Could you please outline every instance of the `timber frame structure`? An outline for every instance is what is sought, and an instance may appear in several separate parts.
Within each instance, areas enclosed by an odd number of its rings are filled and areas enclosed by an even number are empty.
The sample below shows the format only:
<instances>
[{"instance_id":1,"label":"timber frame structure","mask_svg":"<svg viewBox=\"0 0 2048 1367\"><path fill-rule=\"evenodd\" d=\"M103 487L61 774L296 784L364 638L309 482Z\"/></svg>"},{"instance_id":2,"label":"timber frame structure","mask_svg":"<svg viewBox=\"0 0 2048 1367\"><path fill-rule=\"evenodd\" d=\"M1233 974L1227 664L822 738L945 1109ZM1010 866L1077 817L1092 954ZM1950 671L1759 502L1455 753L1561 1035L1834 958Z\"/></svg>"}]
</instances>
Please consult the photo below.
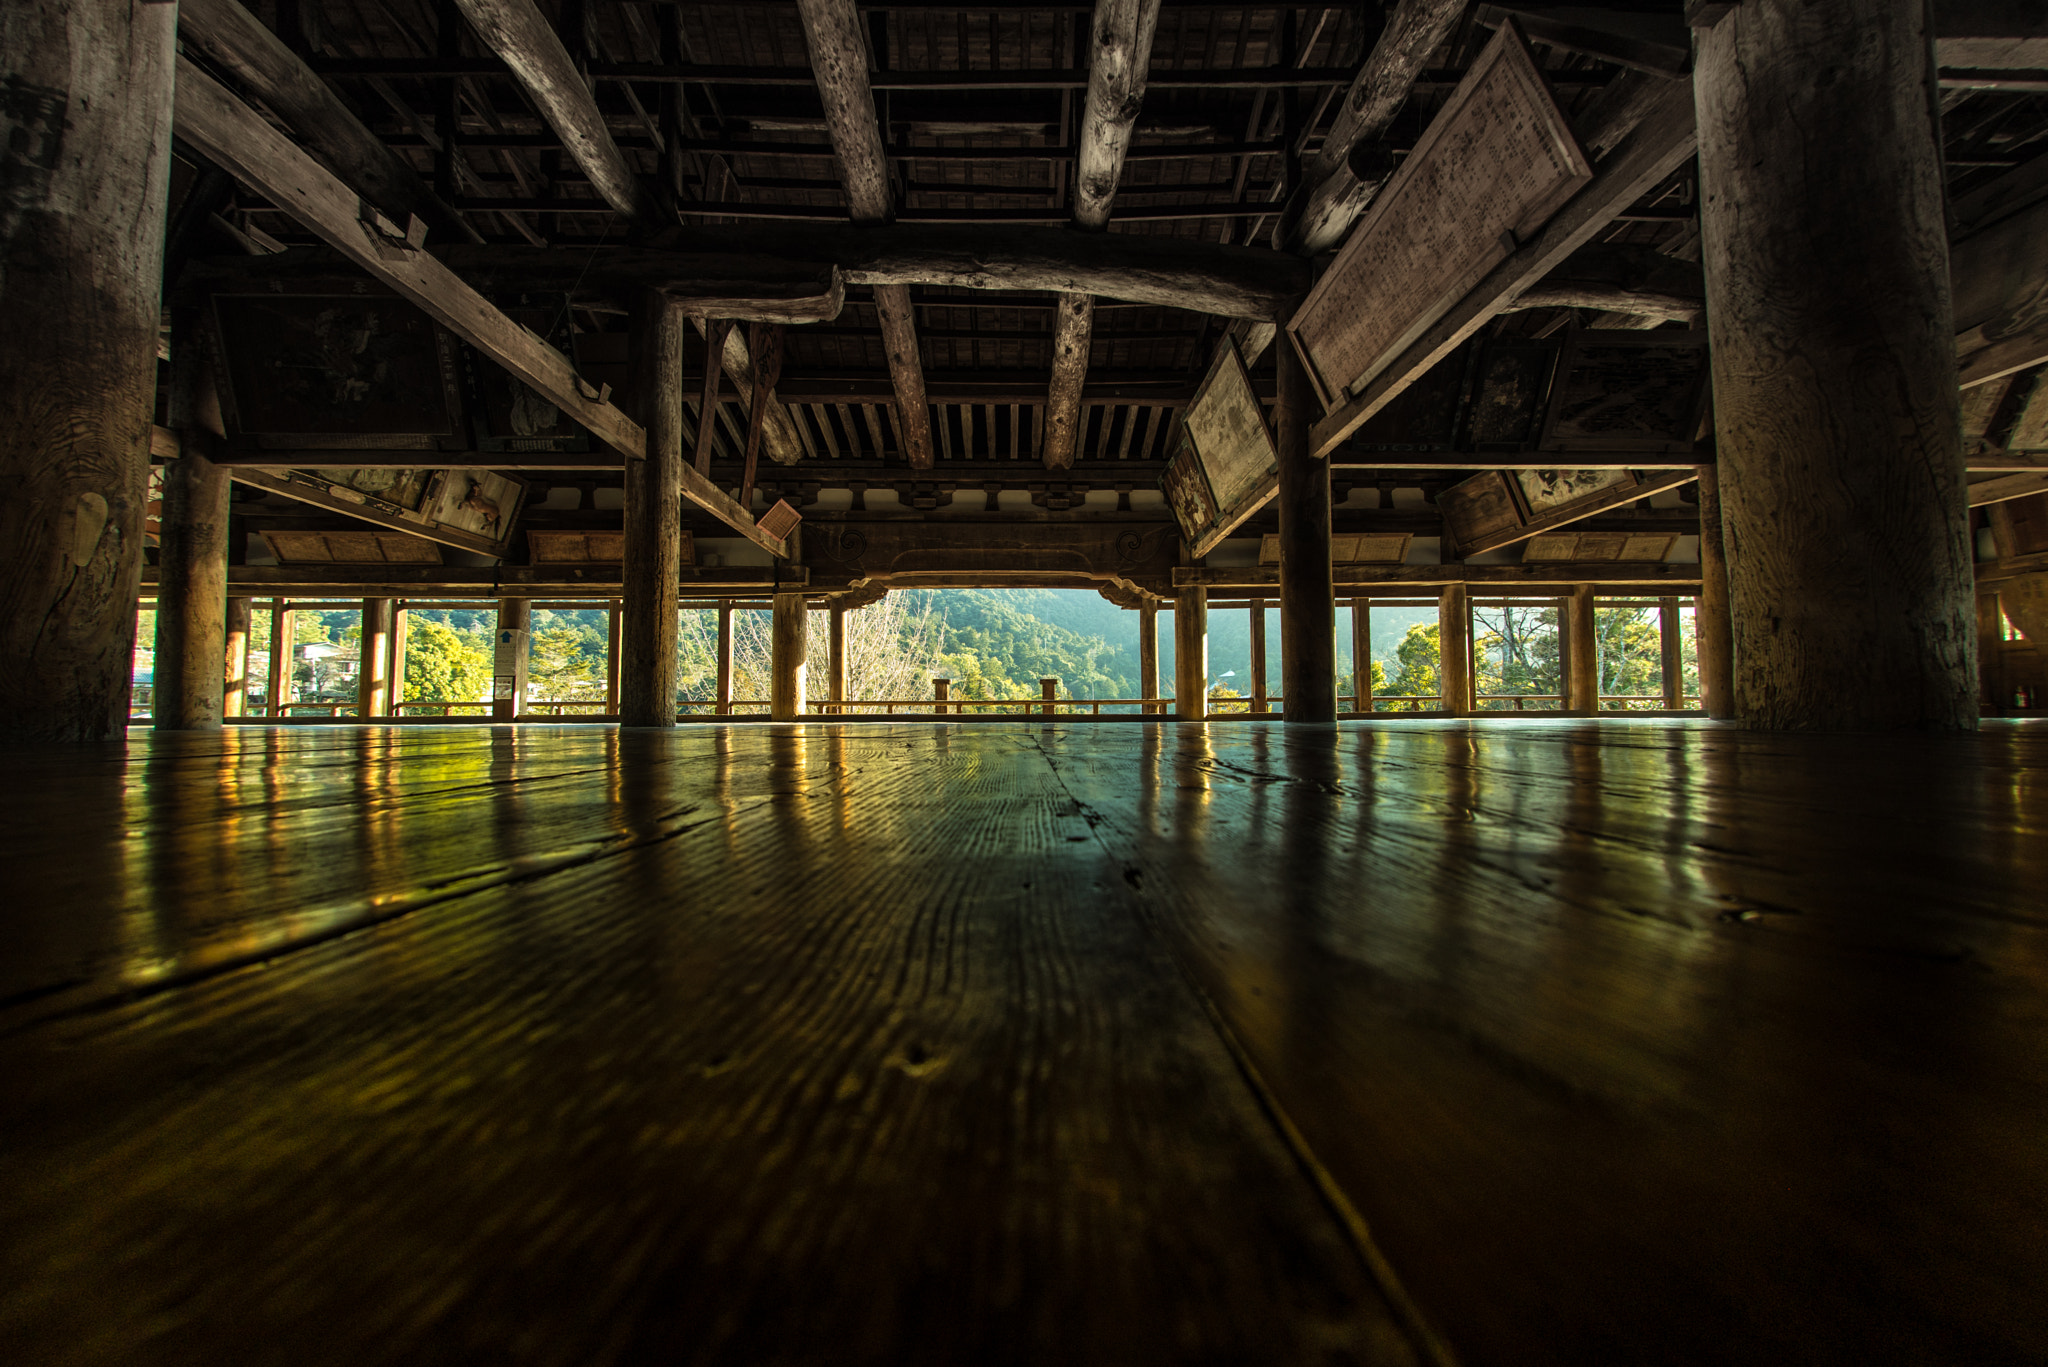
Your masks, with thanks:
<instances>
[{"instance_id":1,"label":"timber frame structure","mask_svg":"<svg viewBox=\"0 0 2048 1367\"><path fill-rule=\"evenodd\" d=\"M175 603L172 645L199 652L220 609L186 607L188 593L394 592L386 565L279 560L276 548L372 527L440 542L445 575L409 569L404 585L431 594L532 583L626 599L629 716L660 722L665 603L750 565L768 591L799 581L815 597L945 583L1090 587L1131 608L1191 593L1189 570L1249 568L1275 535L1295 720L1328 715L1331 536L1399 541L1399 561L1343 565L1345 583L1417 583L1479 571L1700 593L1709 710L1763 721L1741 667L1744 567L1724 562L1722 519L1760 505L1709 493L1729 447L1706 398L1717 277L1711 164L1699 156L1700 60L1724 7L1630 1L1592 8L1413 0L1387 6L1248 6L1181 0L1015 7L802 0L765 4L502 0L188 0L178 10L161 253L168 328L149 449L165 489L162 543L112 574ZM2032 613L2025 506L2048 484L2047 330L2029 312L2048 280L2037 220L2048 221L2048 27L1983 0L1935 4L1931 46L1963 412L1970 523L1941 534L1996 563L1973 628L1985 709L2026 707L2042 692L2005 636ZM1341 391L1286 396L1297 354L1327 365L1300 328L1333 287L1381 312L1409 307L1334 251L1353 233L1471 234L1413 159L1478 203L1510 192L1460 168L1457 138L1506 148L1530 120L1550 120L1580 169ZM268 402L263 358L336 298L439 346L448 402L413 394L414 421ZM1177 491L1226 485L1186 423L1213 363L1241 359L1280 456L1220 507L1176 507ZM30 732L97 733L122 712L103 659L97 695L29 724ZM360 492L432 470L451 492L431 517ZM623 534L624 557L565 566L538 548ZM1501 116L1482 72L1525 70L1530 113ZM465 533L454 506L463 488L490 520ZM1618 401L1641 421L1593 421ZM219 718L205 685L191 717Z\"/></svg>"}]
</instances>

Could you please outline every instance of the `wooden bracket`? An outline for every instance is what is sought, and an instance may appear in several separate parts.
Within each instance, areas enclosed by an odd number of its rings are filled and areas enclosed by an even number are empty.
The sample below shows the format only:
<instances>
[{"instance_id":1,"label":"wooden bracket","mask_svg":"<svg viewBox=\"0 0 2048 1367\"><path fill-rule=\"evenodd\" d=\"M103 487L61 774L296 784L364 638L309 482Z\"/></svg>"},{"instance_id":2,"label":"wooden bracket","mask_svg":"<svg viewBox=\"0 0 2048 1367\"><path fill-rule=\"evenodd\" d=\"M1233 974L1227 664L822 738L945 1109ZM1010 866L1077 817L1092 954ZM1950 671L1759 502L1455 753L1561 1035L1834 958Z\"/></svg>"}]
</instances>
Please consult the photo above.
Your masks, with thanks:
<instances>
[{"instance_id":1,"label":"wooden bracket","mask_svg":"<svg viewBox=\"0 0 2048 1367\"><path fill-rule=\"evenodd\" d=\"M726 339L734 325L731 319L707 319L705 330L706 347L697 439L694 465L699 474L709 476L716 411L723 383L723 355Z\"/></svg>"},{"instance_id":2,"label":"wooden bracket","mask_svg":"<svg viewBox=\"0 0 2048 1367\"><path fill-rule=\"evenodd\" d=\"M402 227L384 214L368 201L358 198L358 219L365 227L380 258L386 260L402 260L423 248L428 226L416 215L408 215L406 223Z\"/></svg>"},{"instance_id":3,"label":"wooden bracket","mask_svg":"<svg viewBox=\"0 0 2048 1367\"><path fill-rule=\"evenodd\" d=\"M749 507L756 478L761 434L774 387L779 380L782 361L784 331L782 325L756 322L749 325L748 346L754 365L752 401L739 501L743 508Z\"/></svg>"},{"instance_id":4,"label":"wooden bracket","mask_svg":"<svg viewBox=\"0 0 2048 1367\"><path fill-rule=\"evenodd\" d=\"M1735 8L1739 0L1685 0L1684 17L1689 28L1696 29L1709 29L1714 27Z\"/></svg>"}]
</instances>

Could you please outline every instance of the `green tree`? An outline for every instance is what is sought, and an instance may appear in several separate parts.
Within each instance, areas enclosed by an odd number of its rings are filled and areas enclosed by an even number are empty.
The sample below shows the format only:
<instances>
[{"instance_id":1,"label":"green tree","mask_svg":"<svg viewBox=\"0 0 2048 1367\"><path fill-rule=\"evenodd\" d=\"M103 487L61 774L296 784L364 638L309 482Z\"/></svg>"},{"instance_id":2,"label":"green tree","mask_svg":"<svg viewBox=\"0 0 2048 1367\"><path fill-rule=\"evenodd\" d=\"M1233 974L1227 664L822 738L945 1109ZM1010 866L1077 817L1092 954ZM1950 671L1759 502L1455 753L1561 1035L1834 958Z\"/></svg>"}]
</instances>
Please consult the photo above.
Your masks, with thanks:
<instances>
[{"instance_id":1,"label":"green tree","mask_svg":"<svg viewBox=\"0 0 2048 1367\"><path fill-rule=\"evenodd\" d=\"M1397 696L1407 695L1419 697L1419 701L1388 704L1388 711L1426 710L1435 705L1432 701L1440 696L1441 648L1439 623L1429 622L1410 626L1395 652L1399 667L1391 679L1382 681L1383 674L1375 674L1378 691Z\"/></svg>"},{"instance_id":2,"label":"green tree","mask_svg":"<svg viewBox=\"0 0 2048 1367\"><path fill-rule=\"evenodd\" d=\"M403 701L442 702L476 702L490 699L493 675L493 650L479 640L431 617L413 616L407 625Z\"/></svg>"}]
</instances>

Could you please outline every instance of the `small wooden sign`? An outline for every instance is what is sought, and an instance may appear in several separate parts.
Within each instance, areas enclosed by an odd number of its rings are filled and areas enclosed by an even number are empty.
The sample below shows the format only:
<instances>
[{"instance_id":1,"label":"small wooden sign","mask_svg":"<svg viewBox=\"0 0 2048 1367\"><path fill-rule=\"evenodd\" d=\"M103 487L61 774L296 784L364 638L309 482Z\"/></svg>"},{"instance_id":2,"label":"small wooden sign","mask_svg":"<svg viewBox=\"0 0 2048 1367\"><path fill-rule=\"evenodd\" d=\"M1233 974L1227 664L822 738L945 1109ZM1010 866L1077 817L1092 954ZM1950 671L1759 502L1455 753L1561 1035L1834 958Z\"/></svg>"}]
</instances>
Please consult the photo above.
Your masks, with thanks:
<instances>
[{"instance_id":1,"label":"small wooden sign","mask_svg":"<svg viewBox=\"0 0 2048 1367\"><path fill-rule=\"evenodd\" d=\"M1520 528L1525 521L1507 472L1493 470L1480 472L1438 495L1437 506L1443 516L1446 535L1456 548L1464 549L1494 536Z\"/></svg>"},{"instance_id":2,"label":"small wooden sign","mask_svg":"<svg viewBox=\"0 0 2048 1367\"><path fill-rule=\"evenodd\" d=\"M623 563L623 532L605 531L529 530L526 534L529 562L535 565L552 564L583 564L616 565ZM681 563L687 567L695 562L693 533L686 529L681 534Z\"/></svg>"},{"instance_id":3,"label":"small wooden sign","mask_svg":"<svg viewBox=\"0 0 2048 1367\"><path fill-rule=\"evenodd\" d=\"M1668 558L1679 538L1675 533L1636 534L1613 532L1567 533L1539 534L1530 538L1523 551L1523 563L1588 562L1662 562Z\"/></svg>"},{"instance_id":4,"label":"small wooden sign","mask_svg":"<svg viewBox=\"0 0 2048 1367\"><path fill-rule=\"evenodd\" d=\"M1541 445L1547 451L1638 451L1663 454L1690 452L1700 424L1708 385L1708 349L1706 332L1577 330L1571 333L1553 390Z\"/></svg>"},{"instance_id":5,"label":"small wooden sign","mask_svg":"<svg viewBox=\"0 0 2048 1367\"><path fill-rule=\"evenodd\" d=\"M280 564L407 564L434 565L444 563L440 547L431 541L409 534L373 531L286 532L265 530L259 533Z\"/></svg>"},{"instance_id":6,"label":"small wooden sign","mask_svg":"<svg viewBox=\"0 0 2048 1367\"><path fill-rule=\"evenodd\" d=\"M1235 343L1226 341L1219 350L1183 417L1177 451L1161 484L1195 555L1202 555L1271 498L1277 486L1278 450Z\"/></svg>"},{"instance_id":7,"label":"small wooden sign","mask_svg":"<svg viewBox=\"0 0 2048 1367\"><path fill-rule=\"evenodd\" d=\"M1361 388L1592 179L1592 169L1537 69L1514 22L1505 22L1287 325L1325 406L1335 407Z\"/></svg>"},{"instance_id":8,"label":"small wooden sign","mask_svg":"<svg viewBox=\"0 0 2048 1367\"><path fill-rule=\"evenodd\" d=\"M1405 562L1413 535L1380 533L1340 534L1331 537L1331 560L1333 564L1399 564ZM1260 564L1280 565L1281 555L1278 535L1270 533L1262 538Z\"/></svg>"},{"instance_id":9,"label":"small wooden sign","mask_svg":"<svg viewBox=\"0 0 2048 1367\"><path fill-rule=\"evenodd\" d=\"M1215 529L1217 518L1217 505L1206 474L1192 446L1183 443L1175 453L1161 478L1161 489L1187 541L1195 543Z\"/></svg>"}]
</instances>

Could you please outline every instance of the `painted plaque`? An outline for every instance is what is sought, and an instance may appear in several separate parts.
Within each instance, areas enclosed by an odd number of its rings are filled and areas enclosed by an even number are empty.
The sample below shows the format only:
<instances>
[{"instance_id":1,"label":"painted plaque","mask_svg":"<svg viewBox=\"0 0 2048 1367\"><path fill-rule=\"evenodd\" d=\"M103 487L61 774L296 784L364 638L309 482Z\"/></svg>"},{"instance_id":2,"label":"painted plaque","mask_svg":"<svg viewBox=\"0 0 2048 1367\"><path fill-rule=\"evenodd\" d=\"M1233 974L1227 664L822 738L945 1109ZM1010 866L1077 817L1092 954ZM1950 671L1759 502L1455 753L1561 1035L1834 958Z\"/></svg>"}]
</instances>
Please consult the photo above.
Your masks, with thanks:
<instances>
[{"instance_id":1,"label":"painted plaque","mask_svg":"<svg viewBox=\"0 0 2048 1367\"><path fill-rule=\"evenodd\" d=\"M464 346L463 352L474 398L475 433L478 451L519 452L578 452L590 450L590 439L584 428L560 411L552 402L495 363ZM566 355L572 350L573 339L566 326L567 308L504 308L506 315Z\"/></svg>"},{"instance_id":2,"label":"painted plaque","mask_svg":"<svg viewBox=\"0 0 2048 1367\"><path fill-rule=\"evenodd\" d=\"M1457 547L1469 546L1486 538L1518 529L1524 521L1514 490L1506 473L1497 470L1480 472L1438 495L1437 505L1443 515L1445 530Z\"/></svg>"},{"instance_id":3,"label":"painted plaque","mask_svg":"<svg viewBox=\"0 0 2048 1367\"><path fill-rule=\"evenodd\" d=\"M1215 526L1217 519L1217 504L1199 460L1191 444L1183 440L1161 478L1161 488L1185 537L1190 541L1198 541Z\"/></svg>"},{"instance_id":4,"label":"painted plaque","mask_svg":"<svg viewBox=\"0 0 2048 1367\"><path fill-rule=\"evenodd\" d=\"M233 479L377 525L502 559L530 487L516 476L481 470L333 470L233 468ZM360 486L389 481L382 492ZM402 501L416 490L416 503Z\"/></svg>"},{"instance_id":5,"label":"painted plaque","mask_svg":"<svg viewBox=\"0 0 2048 1367\"><path fill-rule=\"evenodd\" d=\"M353 438L450 436L458 431L460 404L453 339L412 305L389 295L217 295L213 300L225 364L221 397L234 433Z\"/></svg>"},{"instance_id":6,"label":"painted plaque","mask_svg":"<svg viewBox=\"0 0 2048 1367\"><path fill-rule=\"evenodd\" d=\"M1466 449L1474 451L1522 450L1535 444L1544 417L1559 348L1548 340L1493 340L1482 349L1471 407L1467 416L1468 438Z\"/></svg>"},{"instance_id":7,"label":"painted plaque","mask_svg":"<svg viewBox=\"0 0 2048 1367\"><path fill-rule=\"evenodd\" d=\"M1476 344L1464 342L1394 397L1354 432L1350 448L1369 452L1443 451L1452 449L1464 410Z\"/></svg>"},{"instance_id":8,"label":"painted plaque","mask_svg":"<svg viewBox=\"0 0 2048 1367\"><path fill-rule=\"evenodd\" d=\"M1623 450L1666 453L1690 452L1699 426L1709 373L1705 332L1618 331L1584 330L1573 333L1561 364L1541 445L1548 451Z\"/></svg>"},{"instance_id":9,"label":"painted plaque","mask_svg":"<svg viewBox=\"0 0 2048 1367\"><path fill-rule=\"evenodd\" d=\"M1515 472L1516 483L1532 518L1559 511L1590 497L1632 486L1637 482L1626 470L1604 469L1581 470L1569 469L1536 469Z\"/></svg>"},{"instance_id":10,"label":"painted plaque","mask_svg":"<svg viewBox=\"0 0 2048 1367\"><path fill-rule=\"evenodd\" d=\"M1343 402L1392 361L1591 179L1591 167L1533 62L1514 23L1504 24L1352 234L1288 327L1326 408Z\"/></svg>"},{"instance_id":11,"label":"painted plaque","mask_svg":"<svg viewBox=\"0 0 2048 1367\"><path fill-rule=\"evenodd\" d=\"M1252 500L1263 502L1277 474L1277 449L1234 342L1222 346L1184 416L1182 430L1201 464L1220 519L1226 520Z\"/></svg>"}]
</instances>

